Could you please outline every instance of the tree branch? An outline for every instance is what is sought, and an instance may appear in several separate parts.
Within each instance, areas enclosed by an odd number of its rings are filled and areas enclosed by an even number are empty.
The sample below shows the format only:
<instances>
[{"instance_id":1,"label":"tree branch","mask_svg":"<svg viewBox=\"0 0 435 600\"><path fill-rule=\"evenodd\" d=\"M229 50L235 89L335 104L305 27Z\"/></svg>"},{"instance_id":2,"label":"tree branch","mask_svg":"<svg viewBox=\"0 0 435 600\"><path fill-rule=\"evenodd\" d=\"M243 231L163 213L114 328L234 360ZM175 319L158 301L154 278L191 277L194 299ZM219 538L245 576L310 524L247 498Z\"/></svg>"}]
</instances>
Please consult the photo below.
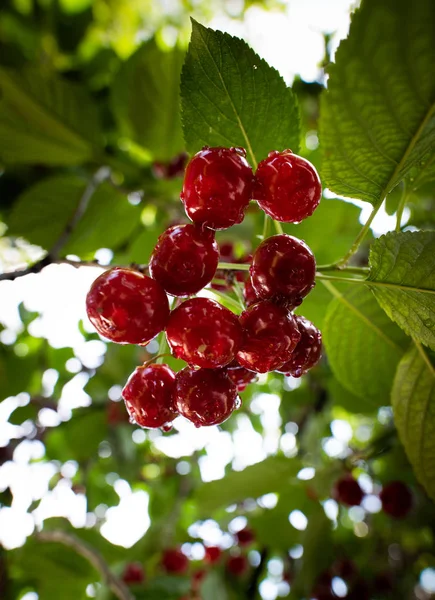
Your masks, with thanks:
<instances>
[{"instance_id":1,"label":"tree branch","mask_svg":"<svg viewBox=\"0 0 435 600\"><path fill-rule=\"evenodd\" d=\"M77 537L73 535L60 530L50 531L37 533L35 538L43 542L51 542L60 543L71 548L87 560L101 575L105 582L119 600L134 600L134 598L125 584L114 575L105 561L99 553L88 544Z\"/></svg>"}]
</instances>

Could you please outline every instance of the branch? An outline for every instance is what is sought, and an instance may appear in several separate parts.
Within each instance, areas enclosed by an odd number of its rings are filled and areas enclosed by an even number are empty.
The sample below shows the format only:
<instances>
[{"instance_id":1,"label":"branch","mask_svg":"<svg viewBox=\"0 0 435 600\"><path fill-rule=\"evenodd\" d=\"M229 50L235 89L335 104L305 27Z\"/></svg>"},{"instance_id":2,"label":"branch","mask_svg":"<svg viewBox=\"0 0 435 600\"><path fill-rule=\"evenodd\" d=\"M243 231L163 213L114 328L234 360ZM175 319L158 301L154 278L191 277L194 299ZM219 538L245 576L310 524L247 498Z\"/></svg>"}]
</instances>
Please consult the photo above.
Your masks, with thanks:
<instances>
[{"instance_id":1,"label":"branch","mask_svg":"<svg viewBox=\"0 0 435 600\"><path fill-rule=\"evenodd\" d=\"M134 598L125 584L114 575L110 570L108 565L99 553L88 544L77 537L73 535L60 530L41 532L35 536L39 541L60 543L74 550L88 561L101 575L105 582L119 600L134 600Z\"/></svg>"}]
</instances>

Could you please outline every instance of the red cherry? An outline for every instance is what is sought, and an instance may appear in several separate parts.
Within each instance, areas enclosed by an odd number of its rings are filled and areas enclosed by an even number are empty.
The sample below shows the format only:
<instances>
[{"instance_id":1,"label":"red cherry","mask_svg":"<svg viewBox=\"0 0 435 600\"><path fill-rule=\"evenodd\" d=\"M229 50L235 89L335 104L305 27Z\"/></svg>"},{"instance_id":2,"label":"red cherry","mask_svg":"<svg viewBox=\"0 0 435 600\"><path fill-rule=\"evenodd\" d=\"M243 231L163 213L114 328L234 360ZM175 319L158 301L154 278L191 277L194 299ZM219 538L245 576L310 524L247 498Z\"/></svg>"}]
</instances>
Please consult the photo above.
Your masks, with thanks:
<instances>
[{"instance_id":1,"label":"red cherry","mask_svg":"<svg viewBox=\"0 0 435 600\"><path fill-rule=\"evenodd\" d=\"M156 280L168 294L175 296L184 296L195 294L204 288L214 278L219 258L218 245L214 238L214 232L204 228L190 224L172 226L160 235L151 257L149 267L152 278Z\"/></svg>"},{"instance_id":2,"label":"red cherry","mask_svg":"<svg viewBox=\"0 0 435 600\"><path fill-rule=\"evenodd\" d=\"M188 568L189 562L188 558L185 556L181 550L176 548L167 549L163 552L162 561L162 565L164 569L167 573L182 574L186 572Z\"/></svg>"},{"instance_id":3,"label":"red cherry","mask_svg":"<svg viewBox=\"0 0 435 600\"><path fill-rule=\"evenodd\" d=\"M129 422L129 418L125 408L125 404L122 402L118 402L110 401L107 405L107 422L111 425L116 425L125 422Z\"/></svg>"},{"instance_id":4,"label":"red cherry","mask_svg":"<svg viewBox=\"0 0 435 600\"><path fill-rule=\"evenodd\" d=\"M175 380L175 373L165 364L152 364L147 366L137 367L128 380L122 392L128 412L132 420L142 427L151 428L158 428L173 420L177 415L174 402Z\"/></svg>"},{"instance_id":5,"label":"red cherry","mask_svg":"<svg viewBox=\"0 0 435 600\"><path fill-rule=\"evenodd\" d=\"M335 484L333 492L333 497L340 503L350 506L355 506L360 505L364 495L364 493L356 479L355 480L351 474L347 474L338 480Z\"/></svg>"},{"instance_id":6,"label":"red cherry","mask_svg":"<svg viewBox=\"0 0 435 600\"><path fill-rule=\"evenodd\" d=\"M249 545L253 543L255 539L255 535L253 531L248 527L246 527L236 533L236 537L239 545L244 546Z\"/></svg>"},{"instance_id":7,"label":"red cherry","mask_svg":"<svg viewBox=\"0 0 435 600\"><path fill-rule=\"evenodd\" d=\"M382 503L382 508L384 512L394 518L399 519L406 517L412 507L412 495L407 485L400 481L393 481L384 486L380 494L380 499Z\"/></svg>"},{"instance_id":8,"label":"red cherry","mask_svg":"<svg viewBox=\"0 0 435 600\"><path fill-rule=\"evenodd\" d=\"M203 223L211 229L225 229L231 226L242 222L245 210L252 197L253 172L246 159L246 153L242 148L204 147L187 164L181 198L185 207L186 213L191 220L198 223Z\"/></svg>"},{"instance_id":9,"label":"red cherry","mask_svg":"<svg viewBox=\"0 0 435 600\"><path fill-rule=\"evenodd\" d=\"M122 580L128 585L141 584L144 580L144 573L143 569L141 565L137 563L132 563L127 565L122 576Z\"/></svg>"},{"instance_id":10,"label":"red cherry","mask_svg":"<svg viewBox=\"0 0 435 600\"><path fill-rule=\"evenodd\" d=\"M233 360L237 351L241 344L243 333L236 315L216 301L205 298L194 298L184 302L172 312L166 330L167 339L172 352L176 357L185 360L188 364L206 368L215 368L225 366Z\"/></svg>"},{"instance_id":11,"label":"red cherry","mask_svg":"<svg viewBox=\"0 0 435 600\"><path fill-rule=\"evenodd\" d=\"M207 573L205 569L199 569L201 570L196 570L192 575L192 591L197 593L200 589L201 584L205 577L206 577Z\"/></svg>"},{"instance_id":12,"label":"red cherry","mask_svg":"<svg viewBox=\"0 0 435 600\"><path fill-rule=\"evenodd\" d=\"M243 293L243 297L246 305L248 307L257 302L258 302L259 298L256 293L252 285L252 281L250 277L249 276L244 285Z\"/></svg>"},{"instance_id":13,"label":"red cherry","mask_svg":"<svg viewBox=\"0 0 435 600\"><path fill-rule=\"evenodd\" d=\"M257 378L257 374L243 367L235 360L226 367L227 371L227 375L233 382L237 387L237 392L242 392L249 384L254 382Z\"/></svg>"},{"instance_id":14,"label":"red cherry","mask_svg":"<svg viewBox=\"0 0 435 600\"><path fill-rule=\"evenodd\" d=\"M173 158L168 162L154 162L152 166L153 172L156 178L161 179L171 179L183 176L188 157L186 153L181 153Z\"/></svg>"},{"instance_id":15,"label":"red cherry","mask_svg":"<svg viewBox=\"0 0 435 600\"><path fill-rule=\"evenodd\" d=\"M237 355L237 360L239 364L250 370L260 373L276 370L289 360L301 336L293 315L285 308L267 301L259 301L243 312L239 319L245 334L245 339Z\"/></svg>"},{"instance_id":16,"label":"red cherry","mask_svg":"<svg viewBox=\"0 0 435 600\"><path fill-rule=\"evenodd\" d=\"M234 576L239 577L243 575L247 570L249 566L248 560L245 556L241 555L242 556L230 556L227 561L226 566L228 571Z\"/></svg>"},{"instance_id":17,"label":"red cherry","mask_svg":"<svg viewBox=\"0 0 435 600\"><path fill-rule=\"evenodd\" d=\"M317 600L332 600L336 597L332 590L332 575L328 572L323 572L317 579L314 587L312 592L312 596Z\"/></svg>"},{"instance_id":18,"label":"red cherry","mask_svg":"<svg viewBox=\"0 0 435 600\"><path fill-rule=\"evenodd\" d=\"M217 425L226 420L237 407L238 398L236 385L227 377L225 370L200 369L196 370L185 368L176 375L175 403L179 413L198 427L203 426Z\"/></svg>"},{"instance_id":19,"label":"red cherry","mask_svg":"<svg viewBox=\"0 0 435 600\"><path fill-rule=\"evenodd\" d=\"M269 299L293 308L301 304L302 300L314 286L315 271L316 265L314 255L305 242L287 234L280 234L268 238L262 242L255 252L250 269L253 289L258 296L263 299Z\"/></svg>"},{"instance_id":20,"label":"red cherry","mask_svg":"<svg viewBox=\"0 0 435 600\"><path fill-rule=\"evenodd\" d=\"M216 546L205 547L205 561L210 564L214 564L214 563L218 562L221 556L222 552L220 548Z\"/></svg>"},{"instance_id":21,"label":"red cherry","mask_svg":"<svg viewBox=\"0 0 435 600\"><path fill-rule=\"evenodd\" d=\"M349 580L354 578L357 573L357 569L355 563L349 559L343 558L334 562L332 568L333 574L345 580Z\"/></svg>"},{"instance_id":22,"label":"red cherry","mask_svg":"<svg viewBox=\"0 0 435 600\"><path fill-rule=\"evenodd\" d=\"M137 271L124 268L114 268L105 272L94 281L87 295L86 302L87 313L90 320L98 332L104 337L114 342L126 344L146 344L163 330L169 318L169 304L165 292L157 282Z\"/></svg>"},{"instance_id":23,"label":"red cherry","mask_svg":"<svg viewBox=\"0 0 435 600\"><path fill-rule=\"evenodd\" d=\"M321 357L322 343L321 333L312 323L302 316L296 315L295 318L298 328L301 334L301 338L291 356L290 360L276 371L294 376L295 377L300 377L317 364Z\"/></svg>"},{"instance_id":24,"label":"red cherry","mask_svg":"<svg viewBox=\"0 0 435 600\"><path fill-rule=\"evenodd\" d=\"M262 210L274 219L283 222L298 223L313 213L320 201L322 192L320 178L314 166L307 160L297 155L293 154L291 150L286 150L282 152L274 151L269 153L268 157L259 163L255 176L256 180L254 191L254 196Z\"/></svg>"}]
</instances>

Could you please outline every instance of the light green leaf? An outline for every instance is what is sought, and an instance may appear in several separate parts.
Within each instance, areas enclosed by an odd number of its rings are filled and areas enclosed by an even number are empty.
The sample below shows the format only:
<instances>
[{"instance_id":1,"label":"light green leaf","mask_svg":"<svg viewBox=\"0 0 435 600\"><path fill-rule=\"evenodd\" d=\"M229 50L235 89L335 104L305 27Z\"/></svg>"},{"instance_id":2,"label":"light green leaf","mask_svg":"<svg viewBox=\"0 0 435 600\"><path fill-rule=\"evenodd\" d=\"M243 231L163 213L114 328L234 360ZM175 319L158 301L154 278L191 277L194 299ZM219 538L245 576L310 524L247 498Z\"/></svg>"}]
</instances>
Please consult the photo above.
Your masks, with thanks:
<instances>
[{"instance_id":1,"label":"light green leaf","mask_svg":"<svg viewBox=\"0 0 435 600\"><path fill-rule=\"evenodd\" d=\"M200 513L207 516L212 512L248 498L257 498L269 492L278 492L282 489L286 488L302 467L297 459L280 456L272 456L257 464L250 466L239 472L233 471L222 479L201 485L195 497Z\"/></svg>"},{"instance_id":2,"label":"light green leaf","mask_svg":"<svg viewBox=\"0 0 435 600\"><path fill-rule=\"evenodd\" d=\"M44 180L27 189L17 200L7 221L10 235L19 236L48 250L63 232L74 213L86 187L87 183L83 178L70 175L57 175ZM140 206L131 206L126 196L107 183L103 183L96 189L82 218L73 232L69 241L62 251L63 255L74 254L81 256L91 255L101 247L116 248L124 242L128 240L135 227L139 224L140 214Z\"/></svg>"},{"instance_id":3,"label":"light green leaf","mask_svg":"<svg viewBox=\"0 0 435 600\"><path fill-rule=\"evenodd\" d=\"M324 325L323 336L328 360L336 377L343 386L357 396L374 402L379 406L389 404L391 386L397 365L409 340L397 325L393 323L381 309L370 291L362 286L357 286L346 293L338 295L329 306Z\"/></svg>"},{"instance_id":4,"label":"light green leaf","mask_svg":"<svg viewBox=\"0 0 435 600\"><path fill-rule=\"evenodd\" d=\"M299 115L295 97L276 70L271 67L262 59L243 41L228 34L209 29L192 20L192 35L181 78L182 117L184 136L188 150L195 153L204 145L217 146L239 146L247 149L247 158L254 168L270 151L290 148L294 151L298 151L300 134Z\"/></svg>"},{"instance_id":5,"label":"light green leaf","mask_svg":"<svg viewBox=\"0 0 435 600\"><path fill-rule=\"evenodd\" d=\"M435 500L435 368L421 346L413 345L400 362L397 371L392 392L392 401L395 424L409 460L418 479L425 488L430 497Z\"/></svg>"},{"instance_id":6,"label":"light green leaf","mask_svg":"<svg viewBox=\"0 0 435 600\"><path fill-rule=\"evenodd\" d=\"M331 66L327 92L322 99L320 127L323 164L322 173L325 185L337 193L367 201L377 205L413 167L419 165L435 148L435 79L433 75L435 60L435 39L433 27L435 20L435 3L431 0L417 0L410 5L409 0L365 0L361 8L353 17L348 39L341 43L336 55L336 64Z\"/></svg>"},{"instance_id":7,"label":"light green leaf","mask_svg":"<svg viewBox=\"0 0 435 600\"><path fill-rule=\"evenodd\" d=\"M370 257L371 272L368 280L387 285L373 286L372 290L379 303L391 319L395 321L409 335L435 350L435 231L420 231L418 232L391 232L377 239L371 248Z\"/></svg>"},{"instance_id":8,"label":"light green leaf","mask_svg":"<svg viewBox=\"0 0 435 600\"><path fill-rule=\"evenodd\" d=\"M111 105L121 134L132 140L152 153L157 160L169 160L184 149L184 144L181 126L179 83L185 52L176 48L169 51L162 51L153 39L142 46L123 64L114 81L111 96Z\"/></svg>"},{"instance_id":9,"label":"light green leaf","mask_svg":"<svg viewBox=\"0 0 435 600\"><path fill-rule=\"evenodd\" d=\"M0 67L0 159L6 163L60 165L79 164L91 158L96 148L102 145L98 111L84 89L77 85L63 80L53 74L46 74L34 69L29 68L20 72Z\"/></svg>"}]
</instances>

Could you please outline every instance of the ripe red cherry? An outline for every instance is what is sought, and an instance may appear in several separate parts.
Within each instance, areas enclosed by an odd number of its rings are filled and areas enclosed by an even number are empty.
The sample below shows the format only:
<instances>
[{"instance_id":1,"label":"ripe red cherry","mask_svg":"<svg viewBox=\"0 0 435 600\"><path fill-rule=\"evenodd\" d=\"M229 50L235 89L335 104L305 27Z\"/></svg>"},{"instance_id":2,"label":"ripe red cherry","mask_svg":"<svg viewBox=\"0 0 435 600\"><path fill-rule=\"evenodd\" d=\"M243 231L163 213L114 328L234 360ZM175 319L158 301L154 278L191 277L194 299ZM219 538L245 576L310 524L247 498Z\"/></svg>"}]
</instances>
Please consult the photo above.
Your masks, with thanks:
<instances>
[{"instance_id":1,"label":"ripe red cherry","mask_svg":"<svg viewBox=\"0 0 435 600\"><path fill-rule=\"evenodd\" d=\"M250 276L249 276L244 285L243 293L243 297L246 305L248 307L255 303L259 301L259 298L256 293L252 285L252 281Z\"/></svg>"},{"instance_id":2,"label":"ripe red cherry","mask_svg":"<svg viewBox=\"0 0 435 600\"><path fill-rule=\"evenodd\" d=\"M177 416L174 402L175 380L175 373L165 364L152 364L147 366L137 367L128 380L122 392L128 412L132 420L142 427L151 428L158 428L171 421Z\"/></svg>"},{"instance_id":3,"label":"ripe red cherry","mask_svg":"<svg viewBox=\"0 0 435 600\"><path fill-rule=\"evenodd\" d=\"M225 370L200 369L196 370L185 368L176 375L175 403L179 413L198 427L203 426L217 425L226 420L237 407L238 399L236 386L227 376Z\"/></svg>"},{"instance_id":4,"label":"ripe red cherry","mask_svg":"<svg viewBox=\"0 0 435 600\"><path fill-rule=\"evenodd\" d=\"M270 237L263 241L254 253L250 271L253 289L259 298L272 300L292 308L301 304L302 300L314 286L314 282L316 265L314 255L305 242L287 234L281 234Z\"/></svg>"},{"instance_id":5,"label":"ripe red cherry","mask_svg":"<svg viewBox=\"0 0 435 600\"><path fill-rule=\"evenodd\" d=\"M239 545L241 546L245 546L249 545L253 543L255 539L255 535L254 532L248 527L246 527L236 533L236 537Z\"/></svg>"},{"instance_id":6,"label":"ripe red cherry","mask_svg":"<svg viewBox=\"0 0 435 600\"><path fill-rule=\"evenodd\" d=\"M380 494L380 499L382 503L382 508L385 513L397 519L405 518L412 508L412 495L407 485L400 481L393 481L384 486Z\"/></svg>"},{"instance_id":7,"label":"ripe red cherry","mask_svg":"<svg viewBox=\"0 0 435 600\"><path fill-rule=\"evenodd\" d=\"M233 360L237 351L241 344L243 333L236 315L216 301L205 298L194 298L184 302L172 312L166 330L167 339L172 352L176 357L185 360L188 364L206 368L215 368L225 366Z\"/></svg>"},{"instance_id":8,"label":"ripe red cherry","mask_svg":"<svg viewBox=\"0 0 435 600\"><path fill-rule=\"evenodd\" d=\"M178 574L182 574L186 572L188 568L189 562L188 558L185 556L181 550L176 548L166 549L163 553L162 560L161 562L164 569L167 573Z\"/></svg>"},{"instance_id":9,"label":"ripe red cherry","mask_svg":"<svg viewBox=\"0 0 435 600\"><path fill-rule=\"evenodd\" d=\"M293 154L291 150L286 150L282 152L274 151L269 153L268 157L259 163L255 177L254 196L262 210L274 219L283 222L298 223L312 214L320 202L322 190L319 176L314 166L307 160L297 155Z\"/></svg>"},{"instance_id":10,"label":"ripe red cherry","mask_svg":"<svg viewBox=\"0 0 435 600\"><path fill-rule=\"evenodd\" d=\"M257 374L243 367L235 360L226 367L227 376L234 382L237 387L237 391L240 392L244 391L249 384L254 382L257 378Z\"/></svg>"},{"instance_id":11,"label":"ripe red cherry","mask_svg":"<svg viewBox=\"0 0 435 600\"><path fill-rule=\"evenodd\" d=\"M146 344L164 329L169 318L169 304L165 292L157 282L137 271L124 268L114 268L105 272L94 281L87 295L86 302L87 313L90 320L98 332L104 337L114 342L125 344Z\"/></svg>"},{"instance_id":12,"label":"ripe red cherry","mask_svg":"<svg viewBox=\"0 0 435 600\"><path fill-rule=\"evenodd\" d=\"M175 296L184 296L195 294L204 288L213 278L217 268L219 257L218 245L214 238L214 234L211 230L190 224L176 225L166 230L159 238L152 254L149 266L151 277L157 281L168 294Z\"/></svg>"},{"instance_id":13,"label":"ripe red cherry","mask_svg":"<svg viewBox=\"0 0 435 600\"><path fill-rule=\"evenodd\" d=\"M248 560L245 556L241 555L242 556L230 556L227 561L226 566L229 572L233 575L237 577L241 576L245 573L249 566Z\"/></svg>"},{"instance_id":14,"label":"ripe red cherry","mask_svg":"<svg viewBox=\"0 0 435 600\"><path fill-rule=\"evenodd\" d=\"M156 178L161 179L171 179L183 176L188 157L186 153L182 153L172 158L169 162L154 162L152 166L153 171Z\"/></svg>"},{"instance_id":15,"label":"ripe red cherry","mask_svg":"<svg viewBox=\"0 0 435 600\"><path fill-rule=\"evenodd\" d=\"M205 561L210 564L214 564L214 563L218 562L221 556L222 552L220 548L216 546L211 546L209 547L205 547Z\"/></svg>"},{"instance_id":16,"label":"ripe red cherry","mask_svg":"<svg viewBox=\"0 0 435 600\"><path fill-rule=\"evenodd\" d=\"M244 331L245 336L244 341L237 355L237 360L239 364L250 370L260 373L276 370L289 360L301 336L293 315L285 308L268 301L259 301L243 312L239 319Z\"/></svg>"},{"instance_id":17,"label":"ripe red cherry","mask_svg":"<svg viewBox=\"0 0 435 600\"><path fill-rule=\"evenodd\" d=\"M141 565L137 563L132 563L127 565L122 576L122 580L128 585L141 584L144 580L144 573L143 569Z\"/></svg>"},{"instance_id":18,"label":"ripe red cherry","mask_svg":"<svg viewBox=\"0 0 435 600\"><path fill-rule=\"evenodd\" d=\"M333 492L333 497L340 503L350 506L359 506L364 496L364 493L359 484L350 473L337 480L335 484Z\"/></svg>"},{"instance_id":19,"label":"ripe red cherry","mask_svg":"<svg viewBox=\"0 0 435 600\"><path fill-rule=\"evenodd\" d=\"M309 321L305 317L297 315L295 318L298 328L301 334L301 338L294 351L291 356L290 360L277 370L279 372L291 375L294 377L300 377L316 364L320 360L322 347L321 332Z\"/></svg>"},{"instance_id":20,"label":"ripe red cherry","mask_svg":"<svg viewBox=\"0 0 435 600\"><path fill-rule=\"evenodd\" d=\"M231 226L242 222L245 210L252 197L253 172L245 157L247 152L241 148L205 147L193 156L187 165L181 197L185 207L186 213L192 221L203 224L212 229L225 229Z\"/></svg>"}]
</instances>

